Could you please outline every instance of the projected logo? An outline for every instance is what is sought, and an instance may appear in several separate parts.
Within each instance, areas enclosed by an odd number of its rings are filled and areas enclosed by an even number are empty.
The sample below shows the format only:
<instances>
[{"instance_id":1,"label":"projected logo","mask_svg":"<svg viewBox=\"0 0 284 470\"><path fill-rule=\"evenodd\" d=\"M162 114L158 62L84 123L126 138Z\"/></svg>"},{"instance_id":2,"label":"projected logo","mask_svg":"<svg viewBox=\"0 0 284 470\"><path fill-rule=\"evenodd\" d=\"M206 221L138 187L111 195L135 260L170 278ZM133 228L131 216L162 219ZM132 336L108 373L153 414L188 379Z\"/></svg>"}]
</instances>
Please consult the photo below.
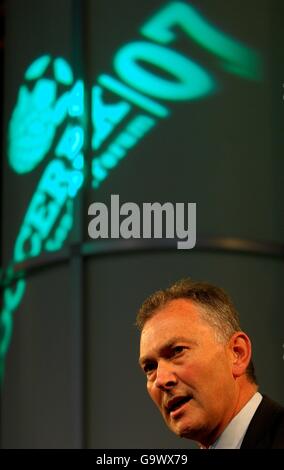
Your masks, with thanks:
<instances>
[{"instance_id":1,"label":"projected logo","mask_svg":"<svg viewBox=\"0 0 284 470\"><path fill-rule=\"evenodd\" d=\"M84 107L84 84L82 80L75 80L71 66L61 57L53 58L47 54L36 59L27 69L24 82L19 91L16 104L10 119L8 157L11 168L21 177L37 168L42 170L42 175L28 207L15 242L12 260L6 274L6 286L3 292L3 306L0 319L0 373L2 378L4 369L4 359L10 343L13 323L13 314L22 300L26 286L26 279L16 277L13 266L29 259L40 256L43 252L59 250L64 244L73 225L73 202L84 181L84 132L86 119L91 119L93 131L91 138L91 148L93 155L91 165L93 189L98 188L119 163L162 119L169 118L172 113L171 104L201 99L221 91L222 86L214 80L211 71L190 57L190 44L194 43L214 57L218 66L227 72L249 80L260 80L262 71L261 60L257 52L218 30L187 2L170 2L148 20L140 29L141 39L124 45L117 51L112 62L113 74L100 74L88 94L91 98L91 116L87 116ZM176 46L181 35L188 39L188 53L177 51Z\"/></svg>"}]
</instances>

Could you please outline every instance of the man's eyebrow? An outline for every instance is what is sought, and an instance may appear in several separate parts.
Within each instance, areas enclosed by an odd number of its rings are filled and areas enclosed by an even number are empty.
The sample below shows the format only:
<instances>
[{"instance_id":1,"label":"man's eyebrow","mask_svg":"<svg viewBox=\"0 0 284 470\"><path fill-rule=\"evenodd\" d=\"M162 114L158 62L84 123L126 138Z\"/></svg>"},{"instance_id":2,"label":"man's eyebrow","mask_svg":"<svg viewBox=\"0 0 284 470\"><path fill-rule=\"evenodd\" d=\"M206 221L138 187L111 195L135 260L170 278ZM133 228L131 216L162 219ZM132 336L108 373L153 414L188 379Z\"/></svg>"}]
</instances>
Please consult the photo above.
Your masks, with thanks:
<instances>
[{"instance_id":1,"label":"man's eyebrow","mask_svg":"<svg viewBox=\"0 0 284 470\"><path fill-rule=\"evenodd\" d=\"M159 354L162 354L169 349L179 342L185 342L188 344L197 344L196 341L190 339L190 338L182 336L177 336L172 338L161 346L159 350ZM151 362L151 357L147 356L141 356L138 362L139 362L140 367L141 366L147 362Z\"/></svg>"}]
</instances>

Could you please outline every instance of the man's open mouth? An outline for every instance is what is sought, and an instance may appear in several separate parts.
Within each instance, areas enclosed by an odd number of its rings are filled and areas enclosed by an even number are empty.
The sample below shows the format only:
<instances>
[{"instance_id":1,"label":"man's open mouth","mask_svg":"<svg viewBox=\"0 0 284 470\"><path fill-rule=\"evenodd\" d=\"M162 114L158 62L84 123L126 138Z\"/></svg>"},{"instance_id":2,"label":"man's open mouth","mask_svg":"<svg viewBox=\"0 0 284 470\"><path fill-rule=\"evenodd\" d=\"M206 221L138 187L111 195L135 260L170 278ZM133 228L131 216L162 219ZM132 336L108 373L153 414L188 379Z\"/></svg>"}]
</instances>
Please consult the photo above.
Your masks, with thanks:
<instances>
[{"instance_id":1,"label":"man's open mouth","mask_svg":"<svg viewBox=\"0 0 284 470\"><path fill-rule=\"evenodd\" d=\"M170 413L177 410L178 409L183 405L191 400L192 397L190 396L179 396L181 397L176 397L170 400L169 401L167 404L166 409L168 413Z\"/></svg>"}]
</instances>

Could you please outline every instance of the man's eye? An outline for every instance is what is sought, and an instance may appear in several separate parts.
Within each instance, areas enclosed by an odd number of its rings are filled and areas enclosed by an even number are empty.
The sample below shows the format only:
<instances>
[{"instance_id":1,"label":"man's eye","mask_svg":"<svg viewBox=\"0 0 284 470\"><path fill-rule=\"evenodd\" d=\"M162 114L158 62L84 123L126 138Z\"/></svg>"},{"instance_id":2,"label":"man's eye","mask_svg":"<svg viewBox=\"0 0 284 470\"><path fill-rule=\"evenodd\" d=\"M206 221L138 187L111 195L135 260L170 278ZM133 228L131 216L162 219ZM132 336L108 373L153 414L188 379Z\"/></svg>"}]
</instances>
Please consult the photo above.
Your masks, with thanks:
<instances>
[{"instance_id":1,"label":"man's eye","mask_svg":"<svg viewBox=\"0 0 284 470\"><path fill-rule=\"evenodd\" d=\"M185 348L184 346L175 346L173 349L173 353L176 354L178 354L182 352Z\"/></svg>"},{"instance_id":2,"label":"man's eye","mask_svg":"<svg viewBox=\"0 0 284 470\"><path fill-rule=\"evenodd\" d=\"M145 365L143 369L146 374L150 373L151 372L155 369L155 365L153 363L149 363Z\"/></svg>"}]
</instances>

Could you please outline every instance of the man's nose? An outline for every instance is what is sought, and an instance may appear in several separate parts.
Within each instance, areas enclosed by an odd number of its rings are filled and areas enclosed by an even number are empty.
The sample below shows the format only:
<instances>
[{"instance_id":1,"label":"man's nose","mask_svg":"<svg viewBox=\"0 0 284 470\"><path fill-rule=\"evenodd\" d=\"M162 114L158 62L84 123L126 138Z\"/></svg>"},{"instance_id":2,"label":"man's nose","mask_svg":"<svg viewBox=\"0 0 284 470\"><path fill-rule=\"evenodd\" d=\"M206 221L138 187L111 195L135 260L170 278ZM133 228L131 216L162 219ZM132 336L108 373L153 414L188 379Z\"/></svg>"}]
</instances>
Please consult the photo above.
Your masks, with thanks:
<instances>
[{"instance_id":1,"label":"man's nose","mask_svg":"<svg viewBox=\"0 0 284 470\"><path fill-rule=\"evenodd\" d=\"M164 362L160 362L157 367L155 385L157 388L164 389L169 389L176 385L177 383L177 378L175 373L173 369L173 365L169 363Z\"/></svg>"}]
</instances>

